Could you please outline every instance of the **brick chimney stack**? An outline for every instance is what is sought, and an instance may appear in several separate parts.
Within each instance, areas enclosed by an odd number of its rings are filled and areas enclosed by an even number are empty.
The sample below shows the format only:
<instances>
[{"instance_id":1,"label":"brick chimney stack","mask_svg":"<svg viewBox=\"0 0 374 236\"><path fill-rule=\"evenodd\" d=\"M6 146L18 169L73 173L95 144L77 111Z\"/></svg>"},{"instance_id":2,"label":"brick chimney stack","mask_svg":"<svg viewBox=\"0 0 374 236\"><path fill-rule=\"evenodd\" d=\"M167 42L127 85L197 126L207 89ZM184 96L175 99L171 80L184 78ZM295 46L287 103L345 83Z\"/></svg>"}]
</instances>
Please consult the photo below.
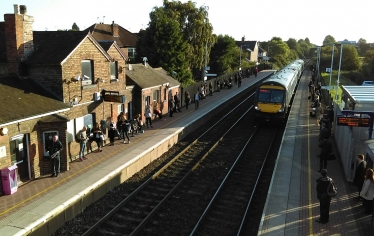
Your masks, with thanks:
<instances>
[{"instance_id":1,"label":"brick chimney stack","mask_svg":"<svg viewBox=\"0 0 374 236\"><path fill-rule=\"evenodd\" d=\"M34 17L26 15L26 5L21 5L18 10L18 5L14 3L14 14L4 14L6 45L7 63L8 69L8 73L19 73L19 63L25 60L34 50L33 45L33 34L32 25L34 21Z\"/></svg>"},{"instance_id":2,"label":"brick chimney stack","mask_svg":"<svg viewBox=\"0 0 374 236\"><path fill-rule=\"evenodd\" d=\"M112 36L114 37L118 37L119 36L118 31L118 24L115 24L113 20L112 23L111 27L112 31Z\"/></svg>"}]
</instances>

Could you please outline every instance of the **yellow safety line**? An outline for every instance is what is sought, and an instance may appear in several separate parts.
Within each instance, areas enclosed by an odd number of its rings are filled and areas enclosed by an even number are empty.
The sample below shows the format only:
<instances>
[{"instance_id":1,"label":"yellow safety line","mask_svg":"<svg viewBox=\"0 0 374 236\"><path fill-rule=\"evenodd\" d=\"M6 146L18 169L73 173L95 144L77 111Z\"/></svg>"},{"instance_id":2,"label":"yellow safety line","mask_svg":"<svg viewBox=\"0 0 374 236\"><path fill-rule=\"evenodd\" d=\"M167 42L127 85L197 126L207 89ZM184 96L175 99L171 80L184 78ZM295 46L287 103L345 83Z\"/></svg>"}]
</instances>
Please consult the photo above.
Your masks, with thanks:
<instances>
[{"instance_id":1,"label":"yellow safety line","mask_svg":"<svg viewBox=\"0 0 374 236\"><path fill-rule=\"evenodd\" d=\"M69 179L88 169L105 160L109 157L111 157L116 154L123 151L127 145L122 148L114 152L111 152L107 155L82 169L73 174L50 186L34 195L29 197L15 205L2 212L0 212L0 216L1 216L18 207L25 203L42 194L46 192ZM135 141L137 142L151 135L152 134L148 134L143 136L137 140ZM163 128L172 122L170 122L170 121L165 124L159 128L159 129ZM181 119L183 116L172 120L175 121ZM192 109L190 112L186 112L185 114L192 113Z\"/></svg>"}]
</instances>

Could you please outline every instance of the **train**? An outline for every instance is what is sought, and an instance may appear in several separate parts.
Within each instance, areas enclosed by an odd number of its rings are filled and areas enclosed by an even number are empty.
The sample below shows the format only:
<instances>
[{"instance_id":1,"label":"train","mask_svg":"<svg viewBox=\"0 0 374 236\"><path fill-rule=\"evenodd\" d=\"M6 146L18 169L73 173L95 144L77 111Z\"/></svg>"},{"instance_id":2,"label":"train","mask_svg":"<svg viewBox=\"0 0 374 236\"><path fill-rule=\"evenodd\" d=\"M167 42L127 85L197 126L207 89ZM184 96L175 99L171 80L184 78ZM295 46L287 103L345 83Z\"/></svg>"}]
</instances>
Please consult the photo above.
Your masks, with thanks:
<instances>
[{"instance_id":1,"label":"train","mask_svg":"<svg viewBox=\"0 0 374 236\"><path fill-rule=\"evenodd\" d=\"M254 117L256 122L264 121L277 123L285 121L289 112L298 82L300 79L304 70L304 60L298 59L293 61L289 64L269 77L264 80L257 86L255 95L254 104Z\"/></svg>"}]
</instances>

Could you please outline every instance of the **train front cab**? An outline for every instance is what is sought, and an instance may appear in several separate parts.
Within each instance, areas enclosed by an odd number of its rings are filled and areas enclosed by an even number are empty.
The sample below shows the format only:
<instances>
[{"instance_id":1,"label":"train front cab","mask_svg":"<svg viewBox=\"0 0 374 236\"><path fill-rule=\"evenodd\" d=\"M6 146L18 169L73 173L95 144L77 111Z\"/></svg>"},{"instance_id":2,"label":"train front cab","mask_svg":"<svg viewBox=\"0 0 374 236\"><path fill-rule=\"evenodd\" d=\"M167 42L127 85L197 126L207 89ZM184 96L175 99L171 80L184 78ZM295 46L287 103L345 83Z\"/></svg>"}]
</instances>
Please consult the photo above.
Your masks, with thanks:
<instances>
[{"instance_id":1,"label":"train front cab","mask_svg":"<svg viewBox=\"0 0 374 236\"><path fill-rule=\"evenodd\" d=\"M256 95L254 116L256 122L274 122L279 123L284 121L286 112L288 108L286 104L286 91L284 87L280 85L268 85L264 84L257 88Z\"/></svg>"}]
</instances>

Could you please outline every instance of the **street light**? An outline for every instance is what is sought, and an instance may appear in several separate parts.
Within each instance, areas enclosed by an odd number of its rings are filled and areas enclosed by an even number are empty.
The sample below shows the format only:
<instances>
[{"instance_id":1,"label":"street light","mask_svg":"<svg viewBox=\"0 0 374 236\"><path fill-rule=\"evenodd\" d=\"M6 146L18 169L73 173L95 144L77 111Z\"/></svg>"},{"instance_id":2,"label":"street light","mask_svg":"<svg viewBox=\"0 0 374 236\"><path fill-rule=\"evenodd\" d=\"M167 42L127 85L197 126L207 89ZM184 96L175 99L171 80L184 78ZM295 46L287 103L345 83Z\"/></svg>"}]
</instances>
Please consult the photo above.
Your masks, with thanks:
<instances>
[{"instance_id":1,"label":"street light","mask_svg":"<svg viewBox=\"0 0 374 236\"><path fill-rule=\"evenodd\" d=\"M210 43L206 43L205 48L205 62L204 67L202 71L202 81L204 81L206 76L207 66L208 48L207 50L207 48L208 44L210 47Z\"/></svg>"},{"instance_id":2,"label":"street light","mask_svg":"<svg viewBox=\"0 0 374 236\"><path fill-rule=\"evenodd\" d=\"M341 45L340 56L339 66L338 73L337 85L336 90L335 101L339 100L338 99L338 90L340 82L340 77L341 63L342 59L343 47L344 44L352 44L350 43L352 42L344 40L346 41L339 41L339 44L336 45Z\"/></svg>"}]
</instances>

